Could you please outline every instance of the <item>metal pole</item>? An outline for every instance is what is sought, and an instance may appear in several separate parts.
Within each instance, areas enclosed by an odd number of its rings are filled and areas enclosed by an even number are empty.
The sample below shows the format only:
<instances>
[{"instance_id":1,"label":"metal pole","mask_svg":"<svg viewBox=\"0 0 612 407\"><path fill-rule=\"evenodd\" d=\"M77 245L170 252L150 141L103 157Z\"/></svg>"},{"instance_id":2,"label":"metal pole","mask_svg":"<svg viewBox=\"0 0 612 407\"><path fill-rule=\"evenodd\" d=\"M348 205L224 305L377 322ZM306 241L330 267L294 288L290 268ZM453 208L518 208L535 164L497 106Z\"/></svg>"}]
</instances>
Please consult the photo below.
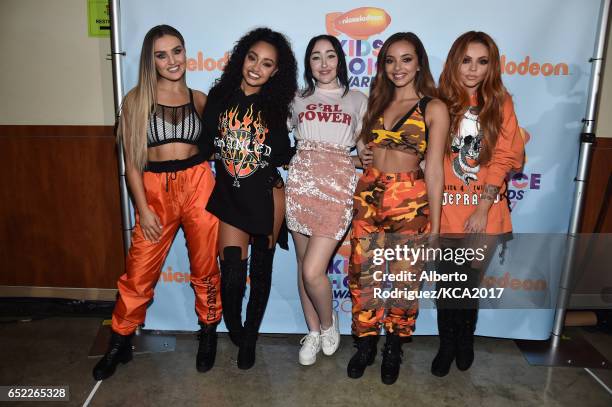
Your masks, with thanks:
<instances>
[{"instance_id":1,"label":"metal pole","mask_svg":"<svg viewBox=\"0 0 612 407\"><path fill-rule=\"evenodd\" d=\"M123 95L122 62L121 57L125 56L125 52L121 51L120 36L120 0L111 0L110 14L111 26L111 51L115 114L116 124L119 117ZM130 208L129 197L126 178L125 164L123 147L122 143L117 143L117 149L119 176L121 213L122 217L122 226L124 246L126 255L130 246L132 223Z\"/></svg>"},{"instance_id":2,"label":"metal pole","mask_svg":"<svg viewBox=\"0 0 612 407\"><path fill-rule=\"evenodd\" d=\"M563 331L567 306L571 295L571 283L580 222L583 209L589 165L591 160L593 145L596 137L594 132L598 99L598 94L601 82L601 76L608 23L610 15L610 0L602 0L601 4L598 27L599 27L594 50L594 54L590 61L592 65L589 89L589 94L582 132L580 136L580 148L578 168L575 180L576 186L568 233L568 242L562 275L556 314L553 326L553 346L558 345L560 337Z\"/></svg>"}]
</instances>

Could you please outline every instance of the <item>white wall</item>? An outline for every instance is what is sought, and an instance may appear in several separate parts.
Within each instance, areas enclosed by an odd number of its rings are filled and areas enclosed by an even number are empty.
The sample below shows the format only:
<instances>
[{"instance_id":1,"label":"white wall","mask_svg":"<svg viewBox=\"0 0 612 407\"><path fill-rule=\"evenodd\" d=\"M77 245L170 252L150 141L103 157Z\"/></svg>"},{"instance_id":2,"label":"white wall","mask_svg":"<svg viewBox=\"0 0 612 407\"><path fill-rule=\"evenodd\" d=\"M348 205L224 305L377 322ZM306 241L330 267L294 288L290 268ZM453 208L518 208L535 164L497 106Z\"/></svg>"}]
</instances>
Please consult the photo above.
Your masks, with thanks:
<instances>
[{"instance_id":1,"label":"white wall","mask_svg":"<svg viewBox=\"0 0 612 407\"><path fill-rule=\"evenodd\" d=\"M1 65L0 83L2 105L0 109L0 124L31 125L112 125L114 121L111 62L105 59L110 50L110 38L88 38L87 13L87 0L0 0L0 35Z\"/></svg>"}]
</instances>

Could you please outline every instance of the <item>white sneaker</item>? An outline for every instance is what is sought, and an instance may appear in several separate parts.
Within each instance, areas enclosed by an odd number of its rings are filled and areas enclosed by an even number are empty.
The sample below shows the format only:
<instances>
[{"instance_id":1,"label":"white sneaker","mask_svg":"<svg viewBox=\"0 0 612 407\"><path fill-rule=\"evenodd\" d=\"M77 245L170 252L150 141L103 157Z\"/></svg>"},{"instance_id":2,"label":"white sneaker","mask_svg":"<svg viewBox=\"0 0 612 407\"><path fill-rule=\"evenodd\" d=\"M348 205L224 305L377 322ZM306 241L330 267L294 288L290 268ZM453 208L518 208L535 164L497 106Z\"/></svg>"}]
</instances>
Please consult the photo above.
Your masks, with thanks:
<instances>
[{"instance_id":1,"label":"white sneaker","mask_svg":"<svg viewBox=\"0 0 612 407\"><path fill-rule=\"evenodd\" d=\"M302 346L299 352L299 364L306 366L314 364L316 361L317 354L321 349L321 337L319 332L310 332L301 339L300 343Z\"/></svg>"},{"instance_id":2,"label":"white sneaker","mask_svg":"<svg viewBox=\"0 0 612 407\"><path fill-rule=\"evenodd\" d=\"M339 347L340 343L340 336L338 319L338 315L335 310L332 314L332 326L326 330L321 330L321 346L324 354L328 356L333 355Z\"/></svg>"}]
</instances>

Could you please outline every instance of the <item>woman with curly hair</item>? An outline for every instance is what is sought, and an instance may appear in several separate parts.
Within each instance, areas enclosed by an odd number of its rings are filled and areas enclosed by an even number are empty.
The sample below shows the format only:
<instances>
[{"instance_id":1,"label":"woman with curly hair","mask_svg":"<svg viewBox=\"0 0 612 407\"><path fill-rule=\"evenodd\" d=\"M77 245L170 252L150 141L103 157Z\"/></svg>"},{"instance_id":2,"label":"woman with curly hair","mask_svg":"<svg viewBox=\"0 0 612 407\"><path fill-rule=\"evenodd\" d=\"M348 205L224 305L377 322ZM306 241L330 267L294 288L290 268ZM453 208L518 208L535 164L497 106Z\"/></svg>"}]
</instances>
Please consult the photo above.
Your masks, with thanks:
<instances>
[{"instance_id":1,"label":"woman with curly hair","mask_svg":"<svg viewBox=\"0 0 612 407\"><path fill-rule=\"evenodd\" d=\"M444 162L444 195L441 218L440 233L446 236L442 245L458 248L467 246L488 248L483 260L459 265L452 262L441 262L437 271L446 274L467 274L466 286L476 287L497 244L509 238L512 228L505 179L510 171L522 167L524 155L524 145L519 129L511 97L502 82L499 50L493 39L484 32L470 31L456 39L449 52L439 82L439 95L449 108L451 123ZM435 376L446 376L454 359L459 370L467 370L474 361L473 341L478 309L478 300L451 299L437 302L437 318L440 342L439 350L432 363L431 370Z\"/></svg>"},{"instance_id":2,"label":"woman with curly hair","mask_svg":"<svg viewBox=\"0 0 612 407\"><path fill-rule=\"evenodd\" d=\"M109 349L93 370L94 379L101 380L110 377L119 363L128 363L132 358L131 339L137 327L145 321L146 309L153 297L155 285L159 279L162 266L179 227L183 227L189 255L192 285L195 292L195 308L201 328L196 363L197 371L204 372L212 368L215 360L217 340L216 327L221 318L220 277L216 254L218 219L204 209L215 181L205 155L200 152L197 145L202 133L203 124L200 117L206 102L206 94L187 88L185 77L187 62L184 38L176 29L167 25L154 26L145 36L140 56L138 84L126 95L122 106L117 135L125 150L126 174L136 212L136 221L126 262L126 272L118 280L119 295L112 316L112 332Z\"/></svg>"},{"instance_id":3,"label":"woman with curly hair","mask_svg":"<svg viewBox=\"0 0 612 407\"><path fill-rule=\"evenodd\" d=\"M385 302L378 293L385 287L381 275L385 274L385 261L381 252L405 246L419 246L424 243L428 233L437 234L439 230L443 180L443 156L449 121L447 109L443 102L435 98L437 92L429 67L427 54L421 41L414 33L395 33L388 38L380 49L377 60L377 73L373 81L361 135L374 152L372 163L359 180L353 199L354 216L352 226L349 283L353 303L352 312L352 331L356 339L357 351L348 363L347 372L350 378L360 378L367 366L373 363L377 350L377 341L381 327L387 332L381 369L382 383L393 384L399 375L402 343L412 337L418 310L418 301L409 295L419 289L419 282L392 278L394 291L408 294L402 298L391 298ZM417 274L422 270L422 263L396 260L388 261L388 273L401 275L406 272ZM426 158L425 175L420 168L420 163Z\"/></svg>"},{"instance_id":4,"label":"woman with curly hair","mask_svg":"<svg viewBox=\"0 0 612 407\"><path fill-rule=\"evenodd\" d=\"M276 167L288 164L291 154L287 125L290 104L297 89L297 64L288 41L283 35L268 28L257 28L244 36L236 43L224 72L211 89L203 119L208 131L202 149L215 153L216 183L206 209L219 218L219 252L222 278L221 293L224 320L231 339L239 348L237 362L240 369L249 369L255 364L255 347L260 325L263 319L271 288L273 258L277 241L286 248L287 232L281 233L285 210L284 183ZM241 312L247 277L247 258L250 244L250 292L245 321L243 326Z\"/></svg>"},{"instance_id":5,"label":"woman with curly hair","mask_svg":"<svg viewBox=\"0 0 612 407\"><path fill-rule=\"evenodd\" d=\"M362 151L363 144L358 137L367 105L367 96L356 90L349 90L347 67L344 53L338 39L329 35L320 35L311 39L307 45L304 63L306 88L297 94L292 105L291 125L295 130L297 152L290 164L287 181L287 224L292 233L298 264L298 285L301 302L309 332L301 341L302 346L299 353L299 364L310 365L315 363L317 354L321 349L325 355L332 355L339 347L340 337L337 312L332 310L332 287L326 274L328 262L349 228L352 215L352 197L357 181L355 166L361 166L360 158L349 156L350 151L359 142Z\"/></svg>"}]
</instances>

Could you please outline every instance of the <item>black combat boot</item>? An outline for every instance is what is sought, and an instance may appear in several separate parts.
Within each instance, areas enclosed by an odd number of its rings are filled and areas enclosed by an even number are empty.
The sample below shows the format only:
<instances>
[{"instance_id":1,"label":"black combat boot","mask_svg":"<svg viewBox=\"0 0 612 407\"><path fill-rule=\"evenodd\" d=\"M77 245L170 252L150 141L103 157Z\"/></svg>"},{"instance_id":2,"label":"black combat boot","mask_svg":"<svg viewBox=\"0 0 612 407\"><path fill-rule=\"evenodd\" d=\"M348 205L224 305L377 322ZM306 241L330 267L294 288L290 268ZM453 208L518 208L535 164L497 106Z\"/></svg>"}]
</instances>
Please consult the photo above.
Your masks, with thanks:
<instances>
[{"instance_id":1,"label":"black combat boot","mask_svg":"<svg viewBox=\"0 0 612 407\"><path fill-rule=\"evenodd\" d=\"M371 336L357 337L354 345L357 349L357 352L353 355L348 364L347 369L348 377L356 379L362 376L367 366L373 365L377 351L378 335L369 335Z\"/></svg>"},{"instance_id":2,"label":"black combat boot","mask_svg":"<svg viewBox=\"0 0 612 407\"><path fill-rule=\"evenodd\" d=\"M199 344L196 359L196 369L200 372L206 372L214 366L217 346L217 331L216 333L217 323L211 324L206 324L199 322L201 328L198 335L199 339Z\"/></svg>"},{"instance_id":3,"label":"black combat boot","mask_svg":"<svg viewBox=\"0 0 612 407\"><path fill-rule=\"evenodd\" d=\"M402 341L401 337L395 334L386 333L386 341L382 353L383 358L381 366L381 379L384 384L391 385L398 379L403 353L401 348L402 346Z\"/></svg>"},{"instance_id":4,"label":"black combat boot","mask_svg":"<svg viewBox=\"0 0 612 407\"><path fill-rule=\"evenodd\" d=\"M131 339L134 334L126 335L121 335L113 331L110 340L108 350L99 362L95 366L93 370L93 376L95 380L103 380L108 378L114 374L116 368L119 363L125 364L132 360L132 348Z\"/></svg>"}]
</instances>

